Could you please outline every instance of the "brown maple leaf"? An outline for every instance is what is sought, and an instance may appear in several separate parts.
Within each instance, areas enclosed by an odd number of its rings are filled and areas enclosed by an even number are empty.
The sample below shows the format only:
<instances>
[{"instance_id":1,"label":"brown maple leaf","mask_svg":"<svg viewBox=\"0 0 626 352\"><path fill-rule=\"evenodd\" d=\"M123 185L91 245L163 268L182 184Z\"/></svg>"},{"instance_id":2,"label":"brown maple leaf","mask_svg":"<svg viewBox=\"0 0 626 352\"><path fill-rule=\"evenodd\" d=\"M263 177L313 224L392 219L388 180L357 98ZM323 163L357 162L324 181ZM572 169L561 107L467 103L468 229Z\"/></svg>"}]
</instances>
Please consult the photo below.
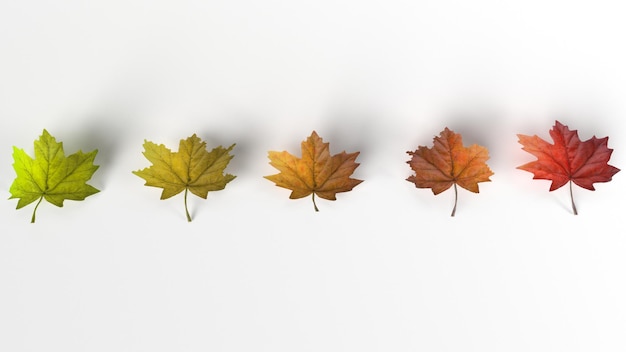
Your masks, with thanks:
<instances>
[{"instance_id":1,"label":"brown maple leaf","mask_svg":"<svg viewBox=\"0 0 626 352\"><path fill-rule=\"evenodd\" d=\"M410 151L406 152L413 157L407 162L416 174L407 178L407 181L414 183L417 188L431 188L432 192L436 195L454 186L455 194L455 201L451 216L455 216L458 195L457 184L462 187L474 193L479 193L478 183L490 181L489 177L494 174L484 162L489 158L487 148L475 144L469 147L463 147L461 135L453 132L446 127L439 136L434 138L434 144L432 148L421 146L414 152Z\"/></svg>"},{"instance_id":2,"label":"brown maple leaf","mask_svg":"<svg viewBox=\"0 0 626 352\"><path fill-rule=\"evenodd\" d=\"M315 195L328 200L336 200L336 193L350 191L363 181L349 177L359 165L355 161L360 152L350 153L343 152L331 156L329 150L329 143L324 143L314 130L309 138L301 143L302 158L298 158L285 151L280 152L270 151L268 155L271 165L280 171L281 173L264 177L273 182L278 186L292 190L289 198L294 199L303 198L311 194L315 211L319 211L315 202Z\"/></svg>"},{"instance_id":3,"label":"brown maple leaf","mask_svg":"<svg viewBox=\"0 0 626 352\"><path fill-rule=\"evenodd\" d=\"M593 183L600 182L609 182L620 169L607 164L613 151L607 147L608 137L598 139L594 136L586 141L581 141L578 136L577 130L571 130L557 120L554 127L549 132L555 144L550 144L537 136L530 136L518 134L519 143L523 145L523 150L537 157L537 160L522 165L516 168L534 173L533 179L544 179L552 181L550 191L554 191L569 182L570 186L570 195L573 212L577 216L577 210L573 198L572 183L589 190L595 190Z\"/></svg>"}]
</instances>

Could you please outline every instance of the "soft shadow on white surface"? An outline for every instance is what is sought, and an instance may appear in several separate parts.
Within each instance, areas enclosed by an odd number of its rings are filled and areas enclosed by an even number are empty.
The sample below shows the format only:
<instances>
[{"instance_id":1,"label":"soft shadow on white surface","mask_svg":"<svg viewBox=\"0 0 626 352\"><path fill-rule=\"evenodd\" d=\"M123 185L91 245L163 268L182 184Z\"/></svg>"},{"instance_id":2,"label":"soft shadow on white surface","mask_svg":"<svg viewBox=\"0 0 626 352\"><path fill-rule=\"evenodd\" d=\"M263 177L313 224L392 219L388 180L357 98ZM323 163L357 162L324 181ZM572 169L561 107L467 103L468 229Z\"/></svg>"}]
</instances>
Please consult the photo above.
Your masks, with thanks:
<instances>
[{"instance_id":1,"label":"soft shadow on white surface","mask_svg":"<svg viewBox=\"0 0 626 352\"><path fill-rule=\"evenodd\" d=\"M516 134L536 134L546 140L556 119L578 131L581 138L610 136L611 164L624 168L626 51L620 44L626 31L620 3L463 1L368 2L134 1L18 2L0 5L0 189L7 199L13 178L12 145L33 153L33 142L45 128L62 142L67 153L97 149L99 169L90 182L102 191L81 202L67 201L62 209L43 202L35 224L29 224L32 206L15 211L16 199L0 203L0 351L622 351L626 345L626 297L623 201L626 195L621 172L594 192L575 188L579 216L572 215L567 189L548 192L550 182L533 180L531 174L515 168L534 158L521 150ZM195 133L211 147L236 143L227 171L237 176L224 190L188 199L194 222L186 223L182 194L161 202L159 188L148 187L131 171L150 166L142 154L145 139L177 149L179 141ZM354 177L365 181L350 192L338 194L335 202L320 199L315 213L310 198L289 200L289 192L262 178L275 172L266 156L269 150L284 150L300 156L300 143L315 130L330 144L331 153L360 151ZM453 189L436 196L428 189L417 189L405 179L411 174L406 151L429 145L446 126L462 135L466 145L476 143L489 148L492 182L481 183L479 195L460 189L457 216L452 219Z\"/></svg>"}]
</instances>

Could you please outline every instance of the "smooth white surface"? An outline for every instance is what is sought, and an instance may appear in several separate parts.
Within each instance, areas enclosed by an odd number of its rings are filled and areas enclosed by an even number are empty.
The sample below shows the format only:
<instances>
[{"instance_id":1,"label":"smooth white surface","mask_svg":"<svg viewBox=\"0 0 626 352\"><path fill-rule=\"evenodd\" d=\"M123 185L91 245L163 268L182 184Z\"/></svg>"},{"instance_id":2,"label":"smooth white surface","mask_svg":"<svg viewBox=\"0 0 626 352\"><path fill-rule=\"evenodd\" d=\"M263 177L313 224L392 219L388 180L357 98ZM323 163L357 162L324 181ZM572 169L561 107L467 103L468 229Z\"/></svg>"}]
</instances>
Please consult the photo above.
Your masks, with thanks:
<instances>
[{"instance_id":1,"label":"smooth white surface","mask_svg":"<svg viewBox=\"0 0 626 352\"><path fill-rule=\"evenodd\" d=\"M536 134L546 139L555 119L579 131L581 139L609 136L613 165L625 168L626 62L624 9L619 1L155 1L5 1L0 6L0 190L7 199L13 178L11 147L18 146L32 155L32 143L45 128L64 144L67 153L100 149L95 162L101 166L90 183L102 191L82 202L67 201L64 208L41 204L36 225L29 222L33 206L15 211L16 200L0 201L0 351L554 351L624 351L626 347L626 244L623 208L626 188L622 171L596 191L574 190L580 216L571 215L567 188L548 193L549 183L514 168L534 158L521 150L515 133ZM131 171L150 165L141 153L144 138L178 149L178 141L196 132L209 146L237 144L228 172L238 176L223 191L211 193L208 199L190 198L194 222L185 221L182 195L160 202L160 189L146 187ZM267 150L286 150L299 156L299 143L315 129L329 143L332 153L362 151L354 177L366 180L351 192L339 194L336 202L320 200L315 214L309 199L288 200L289 193L261 177L276 172L268 163ZM478 143L489 148L493 182L480 184L480 195L461 190L457 216L451 219L453 190L435 196L404 181L411 174L405 152L427 144L446 126L463 135L466 144Z\"/></svg>"}]
</instances>

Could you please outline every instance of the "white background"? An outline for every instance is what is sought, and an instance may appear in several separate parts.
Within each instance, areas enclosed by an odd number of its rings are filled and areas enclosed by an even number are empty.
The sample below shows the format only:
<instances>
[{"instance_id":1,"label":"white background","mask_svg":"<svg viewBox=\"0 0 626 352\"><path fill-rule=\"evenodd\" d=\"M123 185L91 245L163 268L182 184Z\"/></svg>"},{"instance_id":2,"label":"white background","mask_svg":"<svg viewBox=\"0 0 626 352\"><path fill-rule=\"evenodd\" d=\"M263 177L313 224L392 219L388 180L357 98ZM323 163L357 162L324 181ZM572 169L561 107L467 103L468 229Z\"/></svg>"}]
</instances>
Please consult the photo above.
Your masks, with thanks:
<instances>
[{"instance_id":1,"label":"white background","mask_svg":"<svg viewBox=\"0 0 626 352\"><path fill-rule=\"evenodd\" d=\"M29 223L34 205L15 211L17 200L0 201L0 351L626 351L626 235L623 213L626 187L622 171L594 192L575 188L579 216L572 215L567 187L549 193L549 181L531 180L533 175L515 168L535 158L521 150L516 134L537 134L545 140L556 119L579 132L581 139L610 136L611 165L626 168L626 87L625 10L618 1L360 1L354 0L276 1L3 1L0 5L0 193L6 200L13 178L12 145L33 153L33 144L44 128L64 144L66 153L99 149L96 161L100 168L89 183L102 191L81 202L67 201L62 209L42 202L35 225ZM142 154L144 138L177 149L179 140L196 133L211 146L237 144L228 172L238 176L223 191L210 193L208 199L190 198L193 223L185 222L182 194L161 202L160 189L147 187L131 171L150 166ZM289 200L289 193L261 177L277 172L268 163L268 150L285 150L300 156L300 142L314 130L330 144L331 153L361 151L354 177L366 180L351 192L339 194L336 202L320 200L315 214L310 199ZM489 148L493 182L480 184L480 195L461 190L457 215L452 219L453 190L434 196L429 189L417 189L405 180L410 174L407 151L426 145L446 127L463 135L466 145L477 143Z\"/></svg>"}]
</instances>

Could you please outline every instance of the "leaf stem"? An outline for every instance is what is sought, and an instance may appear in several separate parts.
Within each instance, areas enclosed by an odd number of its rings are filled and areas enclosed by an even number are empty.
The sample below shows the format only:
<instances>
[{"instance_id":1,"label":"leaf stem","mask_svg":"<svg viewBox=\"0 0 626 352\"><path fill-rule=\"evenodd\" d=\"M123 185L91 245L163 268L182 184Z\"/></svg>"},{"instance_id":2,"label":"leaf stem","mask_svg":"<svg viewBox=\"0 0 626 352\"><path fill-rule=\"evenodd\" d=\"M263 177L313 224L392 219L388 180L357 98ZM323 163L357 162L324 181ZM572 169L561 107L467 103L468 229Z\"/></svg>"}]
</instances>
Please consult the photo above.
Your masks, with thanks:
<instances>
[{"instance_id":1,"label":"leaf stem","mask_svg":"<svg viewBox=\"0 0 626 352\"><path fill-rule=\"evenodd\" d=\"M36 216L36 212L38 207L42 201L44 197L42 195L36 205L33 212L31 219L31 223L35 223Z\"/></svg>"},{"instance_id":2,"label":"leaf stem","mask_svg":"<svg viewBox=\"0 0 626 352\"><path fill-rule=\"evenodd\" d=\"M312 195L312 199L315 211L318 212L319 212L319 210L316 204L315 199L315 194L313 191Z\"/></svg>"},{"instance_id":3,"label":"leaf stem","mask_svg":"<svg viewBox=\"0 0 626 352\"><path fill-rule=\"evenodd\" d=\"M191 222L192 220L188 210L187 201L188 188L185 188L184 199L185 209L186 215L188 222Z\"/></svg>"},{"instance_id":4,"label":"leaf stem","mask_svg":"<svg viewBox=\"0 0 626 352\"><path fill-rule=\"evenodd\" d=\"M574 215L578 215L578 213L574 202L572 186L572 182L570 179L569 183L570 189L570 195L572 207Z\"/></svg>"},{"instance_id":5,"label":"leaf stem","mask_svg":"<svg viewBox=\"0 0 626 352\"><path fill-rule=\"evenodd\" d=\"M454 217L455 215L456 210L457 206L458 193L456 181L454 184L455 197L454 206L451 215L451 217Z\"/></svg>"}]
</instances>

